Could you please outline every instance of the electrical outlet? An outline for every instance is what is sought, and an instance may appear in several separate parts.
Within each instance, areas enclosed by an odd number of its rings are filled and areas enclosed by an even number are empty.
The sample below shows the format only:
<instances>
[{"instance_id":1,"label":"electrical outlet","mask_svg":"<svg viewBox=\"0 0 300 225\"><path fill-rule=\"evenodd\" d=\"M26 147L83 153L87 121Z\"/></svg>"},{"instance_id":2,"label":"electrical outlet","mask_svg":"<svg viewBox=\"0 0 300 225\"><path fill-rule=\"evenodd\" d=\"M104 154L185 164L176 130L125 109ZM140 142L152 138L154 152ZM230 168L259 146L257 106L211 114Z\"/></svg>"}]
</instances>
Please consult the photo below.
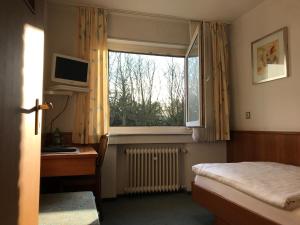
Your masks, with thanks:
<instances>
[{"instance_id":1,"label":"electrical outlet","mask_svg":"<svg viewBox=\"0 0 300 225\"><path fill-rule=\"evenodd\" d=\"M251 112L246 112L245 115L246 120L247 119L251 119Z\"/></svg>"}]
</instances>

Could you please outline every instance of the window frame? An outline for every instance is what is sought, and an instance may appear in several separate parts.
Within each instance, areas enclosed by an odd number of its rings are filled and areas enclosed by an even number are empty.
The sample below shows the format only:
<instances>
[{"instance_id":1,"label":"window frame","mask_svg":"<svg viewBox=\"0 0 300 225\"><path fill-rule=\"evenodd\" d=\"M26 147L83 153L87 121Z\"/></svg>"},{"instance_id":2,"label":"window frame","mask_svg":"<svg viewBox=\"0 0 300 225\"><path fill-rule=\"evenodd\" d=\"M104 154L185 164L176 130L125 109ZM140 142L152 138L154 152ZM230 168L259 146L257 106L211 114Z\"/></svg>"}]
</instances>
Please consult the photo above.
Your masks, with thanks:
<instances>
[{"instance_id":1,"label":"window frame","mask_svg":"<svg viewBox=\"0 0 300 225\"><path fill-rule=\"evenodd\" d=\"M202 45L203 39L202 32L199 26L198 25L190 42L190 44L186 53L185 58L185 72L184 70L185 76L185 114L186 126L192 128L205 128L206 126L205 109L205 95L204 90L205 92L204 81L204 69L203 64L204 66ZM199 72L199 81L198 92L200 99L198 109L199 107L198 120L189 120L188 116L189 112L188 97L189 99L189 88L188 83L189 85L188 75L189 71L188 70L188 61L189 55L194 45L195 44L196 44L198 49L197 53L198 53L199 60L198 64ZM197 42L195 41L198 40Z\"/></svg>"},{"instance_id":2,"label":"window frame","mask_svg":"<svg viewBox=\"0 0 300 225\"><path fill-rule=\"evenodd\" d=\"M159 56L176 57L185 58L186 50L188 47L188 45L173 45L162 43L142 42L138 41L134 41L115 39L109 38L108 41L108 57L110 52L119 52L137 54L150 55ZM120 127L114 126L109 126L109 131L110 135L188 135L192 134L192 129L185 126L185 108L184 111L184 120L182 126L124 126ZM109 64L109 56L108 58L108 66ZM184 77L183 80L184 83Z\"/></svg>"}]
</instances>

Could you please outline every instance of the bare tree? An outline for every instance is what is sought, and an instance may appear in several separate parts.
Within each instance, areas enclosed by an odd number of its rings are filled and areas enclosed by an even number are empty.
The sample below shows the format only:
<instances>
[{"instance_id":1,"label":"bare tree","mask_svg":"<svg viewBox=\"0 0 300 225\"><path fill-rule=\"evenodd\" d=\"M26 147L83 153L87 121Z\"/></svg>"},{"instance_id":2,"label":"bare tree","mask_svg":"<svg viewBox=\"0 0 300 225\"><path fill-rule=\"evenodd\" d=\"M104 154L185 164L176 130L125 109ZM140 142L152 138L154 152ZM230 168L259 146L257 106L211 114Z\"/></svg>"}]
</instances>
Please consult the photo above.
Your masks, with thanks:
<instances>
[{"instance_id":1,"label":"bare tree","mask_svg":"<svg viewBox=\"0 0 300 225\"><path fill-rule=\"evenodd\" d=\"M183 109L184 105L184 73L179 67L177 63L175 63L173 58L171 58L171 60L168 64L168 66L167 70L164 74L165 77L167 81L168 95L168 100L165 107L165 112L167 119L168 125L182 125L184 118L184 113Z\"/></svg>"},{"instance_id":2,"label":"bare tree","mask_svg":"<svg viewBox=\"0 0 300 225\"><path fill-rule=\"evenodd\" d=\"M109 60L109 97L111 112L111 126L145 126L178 125L182 125L178 118L183 118L183 109L179 110L184 106L180 103L183 103L183 71L181 71L179 66L172 59L168 66L167 72L165 70L164 76L167 81L168 95L168 101L164 104L157 99L159 95L155 93L157 89L157 80L163 79L157 76L161 75L161 71L158 71L156 62L153 58L143 55L115 52L110 52ZM182 116L177 114L182 114Z\"/></svg>"}]
</instances>

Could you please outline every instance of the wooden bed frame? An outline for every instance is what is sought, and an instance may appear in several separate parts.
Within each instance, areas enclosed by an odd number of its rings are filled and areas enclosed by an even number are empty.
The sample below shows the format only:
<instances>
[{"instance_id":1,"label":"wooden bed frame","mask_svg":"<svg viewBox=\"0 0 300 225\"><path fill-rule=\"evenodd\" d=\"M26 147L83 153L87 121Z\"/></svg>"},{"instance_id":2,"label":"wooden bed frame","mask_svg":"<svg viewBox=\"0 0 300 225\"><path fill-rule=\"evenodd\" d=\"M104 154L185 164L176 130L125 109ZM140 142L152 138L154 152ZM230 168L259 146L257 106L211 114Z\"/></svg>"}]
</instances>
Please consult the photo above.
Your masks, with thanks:
<instances>
[{"instance_id":1,"label":"wooden bed frame","mask_svg":"<svg viewBox=\"0 0 300 225\"><path fill-rule=\"evenodd\" d=\"M268 161L289 164L300 166L300 132L272 132L250 131L231 131L231 140L227 144L227 162L256 161ZM216 216L215 225L280 225L262 216L249 210L223 198L223 197L198 186L192 183L192 196L193 200L209 210Z\"/></svg>"}]
</instances>

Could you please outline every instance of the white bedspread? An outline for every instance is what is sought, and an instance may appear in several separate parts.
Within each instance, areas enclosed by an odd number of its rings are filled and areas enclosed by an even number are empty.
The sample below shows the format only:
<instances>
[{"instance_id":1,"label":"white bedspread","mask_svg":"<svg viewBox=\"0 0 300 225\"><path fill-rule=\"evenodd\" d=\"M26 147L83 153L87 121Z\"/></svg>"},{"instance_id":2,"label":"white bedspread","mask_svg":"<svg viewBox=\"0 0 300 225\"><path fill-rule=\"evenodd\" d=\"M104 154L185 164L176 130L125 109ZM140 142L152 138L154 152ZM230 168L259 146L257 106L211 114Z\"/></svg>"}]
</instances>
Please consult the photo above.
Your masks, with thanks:
<instances>
[{"instance_id":1,"label":"white bedspread","mask_svg":"<svg viewBox=\"0 0 300 225\"><path fill-rule=\"evenodd\" d=\"M211 178L245 193L270 204L274 206L286 209L293 209L300 206L300 167L272 162L243 162L241 163L222 163L200 164L193 166L193 172L199 175Z\"/></svg>"}]
</instances>

